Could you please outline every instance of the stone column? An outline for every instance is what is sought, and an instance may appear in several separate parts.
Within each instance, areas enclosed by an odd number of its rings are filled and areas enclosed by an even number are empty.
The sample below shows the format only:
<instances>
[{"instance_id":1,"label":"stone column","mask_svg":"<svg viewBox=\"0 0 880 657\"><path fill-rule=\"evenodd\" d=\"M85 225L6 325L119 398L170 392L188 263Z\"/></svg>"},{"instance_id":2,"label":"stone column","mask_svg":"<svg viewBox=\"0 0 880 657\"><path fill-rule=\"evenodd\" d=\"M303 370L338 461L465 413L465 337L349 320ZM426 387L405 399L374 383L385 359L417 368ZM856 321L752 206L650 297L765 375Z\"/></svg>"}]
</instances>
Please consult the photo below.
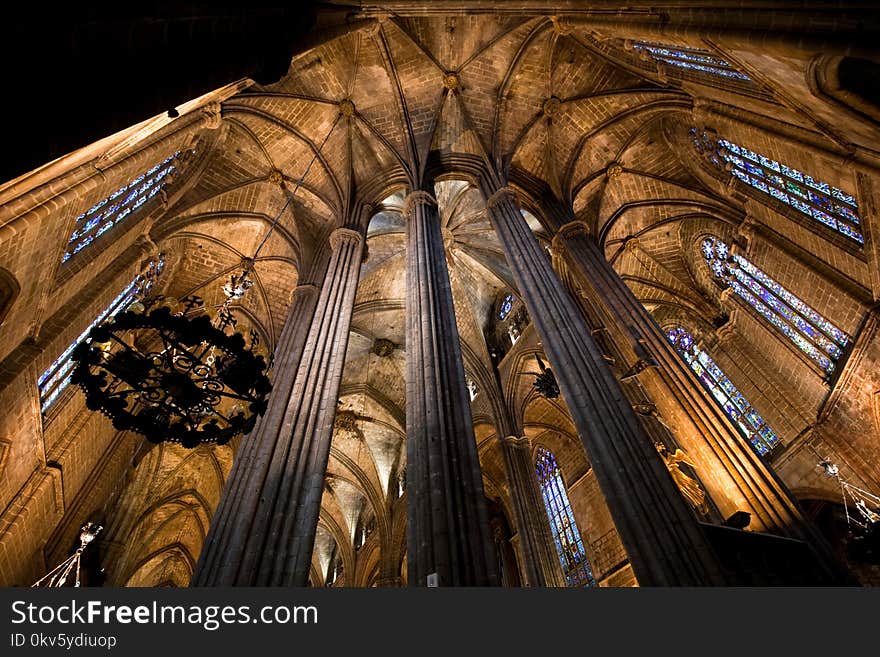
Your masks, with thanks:
<instances>
[{"instance_id":1,"label":"stone column","mask_svg":"<svg viewBox=\"0 0 880 657\"><path fill-rule=\"evenodd\" d=\"M528 437L511 435L502 439L502 451L514 506L517 516L517 523L528 584L533 587L549 586L554 587L565 587L565 583L559 559L555 549L546 512L538 486Z\"/></svg>"},{"instance_id":2,"label":"stone column","mask_svg":"<svg viewBox=\"0 0 880 657\"><path fill-rule=\"evenodd\" d=\"M676 438L697 463L697 470L711 497L725 518L738 509L752 513L751 530L770 531L806 541L824 551L824 542L802 513L785 486L749 447L711 397L699 385L660 328L622 279L618 276L580 222L572 222L559 229L553 245L565 252L584 293L613 320L608 323L609 332L626 357L636 359L638 351L647 352L659 366L645 371L640 377L667 423L677 428ZM830 554L823 554L826 563L831 564Z\"/></svg>"},{"instance_id":3,"label":"stone column","mask_svg":"<svg viewBox=\"0 0 880 657\"><path fill-rule=\"evenodd\" d=\"M409 586L426 586L428 574L437 573L440 586L498 585L498 578L471 416L449 278L436 202L426 191L415 191L405 199L403 213L407 226L406 274L406 340L407 358L406 381L407 487L407 578Z\"/></svg>"},{"instance_id":4,"label":"stone column","mask_svg":"<svg viewBox=\"0 0 880 657\"><path fill-rule=\"evenodd\" d=\"M318 300L314 288L297 295L278 348L279 370L267 413L247 439L235 464L191 583L198 586L303 586L307 584L336 407L364 241L360 233L348 228L337 228L330 236L332 254ZM307 325L308 333L303 347L301 335Z\"/></svg>"},{"instance_id":5,"label":"stone column","mask_svg":"<svg viewBox=\"0 0 880 657\"><path fill-rule=\"evenodd\" d=\"M520 211L511 188L487 187L486 192L489 214L516 282L530 313L553 369L638 580L643 585L689 586L725 584L726 578L692 511L679 493L665 466L588 331L576 304L556 277L548 255L540 246Z\"/></svg>"}]
</instances>

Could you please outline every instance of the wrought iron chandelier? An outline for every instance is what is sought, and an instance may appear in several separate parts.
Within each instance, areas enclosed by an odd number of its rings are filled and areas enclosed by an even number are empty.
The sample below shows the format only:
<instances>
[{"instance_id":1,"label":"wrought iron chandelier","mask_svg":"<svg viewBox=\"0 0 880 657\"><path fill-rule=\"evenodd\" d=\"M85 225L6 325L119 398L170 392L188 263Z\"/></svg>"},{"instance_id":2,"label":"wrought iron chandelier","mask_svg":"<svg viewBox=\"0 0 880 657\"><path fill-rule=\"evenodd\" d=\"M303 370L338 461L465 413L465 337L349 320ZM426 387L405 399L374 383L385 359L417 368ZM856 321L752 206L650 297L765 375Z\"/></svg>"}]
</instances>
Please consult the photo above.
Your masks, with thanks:
<instances>
[{"instance_id":1,"label":"wrought iron chandelier","mask_svg":"<svg viewBox=\"0 0 880 657\"><path fill-rule=\"evenodd\" d=\"M537 392L548 399L554 399L560 397L560 390L554 374L550 368L546 365L538 354L536 354L538 365L541 373L531 373L536 378L532 385Z\"/></svg>"},{"instance_id":2,"label":"wrought iron chandelier","mask_svg":"<svg viewBox=\"0 0 880 657\"><path fill-rule=\"evenodd\" d=\"M147 286L147 294L110 320L94 327L87 340L79 345L72 356L76 364L71 380L85 392L87 408L107 414L117 431L133 430L155 443L170 441L192 448L202 443L224 444L253 428L258 416L265 411L271 386L267 374L269 366L257 333L252 330L247 337L236 331L237 321L230 307L232 301L241 298L251 285L249 268L246 264L241 273L232 277L223 289L225 299L219 307L209 309L202 298L192 295L179 300L148 292L153 283Z\"/></svg>"},{"instance_id":3,"label":"wrought iron chandelier","mask_svg":"<svg viewBox=\"0 0 880 657\"><path fill-rule=\"evenodd\" d=\"M252 273L258 256L339 120L339 114L291 193L280 171L273 171L268 179L278 184L287 197L251 258L244 259L241 270L222 286L224 300L217 306L208 306L200 296L191 295L178 299L152 293L153 284L161 269L161 264L146 273L141 298L109 320L97 325L71 355L75 366L70 380L85 392L87 408L107 414L116 430L138 432L154 443L169 441L190 448L203 444L223 444L250 431L267 408L271 384L267 375L271 364L256 332L239 330L231 303L242 298L253 285Z\"/></svg>"}]
</instances>

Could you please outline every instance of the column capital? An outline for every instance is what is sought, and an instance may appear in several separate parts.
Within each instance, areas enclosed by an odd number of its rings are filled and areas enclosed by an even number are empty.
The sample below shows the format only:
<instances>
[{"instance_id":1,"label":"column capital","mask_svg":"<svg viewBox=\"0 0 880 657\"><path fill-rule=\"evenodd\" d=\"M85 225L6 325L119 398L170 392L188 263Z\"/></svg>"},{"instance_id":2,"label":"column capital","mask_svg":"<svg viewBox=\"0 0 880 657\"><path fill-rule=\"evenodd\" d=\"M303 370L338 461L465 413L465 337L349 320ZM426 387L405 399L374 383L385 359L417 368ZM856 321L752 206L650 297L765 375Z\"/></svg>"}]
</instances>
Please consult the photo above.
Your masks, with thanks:
<instances>
[{"instance_id":1,"label":"column capital","mask_svg":"<svg viewBox=\"0 0 880 657\"><path fill-rule=\"evenodd\" d=\"M553 239L554 245L556 247L557 238L561 240L583 234L588 236L590 233L590 229L586 222L579 220L574 220L566 223L558 229Z\"/></svg>"},{"instance_id":2,"label":"column capital","mask_svg":"<svg viewBox=\"0 0 880 657\"><path fill-rule=\"evenodd\" d=\"M504 443L517 448L531 448L531 441L529 437L525 435L521 436L513 435L505 436L501 439Z\"/></svg>"},{"instance_id":3,"label":"column capital","mask_svg":"<svg viewBox=\"0 0 880 657\"><path fill-rule=\"evenodd\" d=\"M409 218L414 209L420 205L437 205L436 199L428 192L422 190L418 190L411 193L404 199L401 212L405 218Z\"/></svg>"},{"instance_id":4,"label":"column capital","mask_svg":"<svg viewBox=\"0 0 880 657\"><path fill-rule=\"evenodd\" d=\"M329 240L334 253L341 244L359 244L364 240L358 231L350 228L341 227L334 230L330 235Z\"/></svg>"},{"instance_id":5,"label":"column capital","mask_svg":"<svg viewBox=\"0 0 880 657\"><path fill-rule=\"evenodd\" d=\"M293 291L293 295L301 295L305 296L310 295L316 295L320 292L320 288L313 284L299 284Z\"/></svg>"},{"instance_id":6,"label":"column capital","mask_svg":"<svg viewBox=\"0 0 880 657\"><path fill-rule=\"evenodd\" d=\"M486 204L487 209L491 210L506 199L509 199L510 202L516 203L516 195L515 191L512 187L505 185L497 190L487 199Z\"/></svg>"}]
</instances>

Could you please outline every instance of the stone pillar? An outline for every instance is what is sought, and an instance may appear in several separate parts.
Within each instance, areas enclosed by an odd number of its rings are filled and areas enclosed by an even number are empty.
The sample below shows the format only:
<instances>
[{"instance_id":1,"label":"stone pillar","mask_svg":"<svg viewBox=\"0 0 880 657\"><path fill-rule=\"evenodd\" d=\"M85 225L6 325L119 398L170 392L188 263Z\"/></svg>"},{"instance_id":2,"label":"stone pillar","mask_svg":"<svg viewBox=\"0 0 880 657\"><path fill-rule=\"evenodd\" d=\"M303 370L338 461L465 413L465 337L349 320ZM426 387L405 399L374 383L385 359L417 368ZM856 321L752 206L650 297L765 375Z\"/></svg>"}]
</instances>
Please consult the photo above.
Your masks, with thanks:
<instances>
[{"instance_id":1,"label":"stone pillar","mask_svg":"<svg viewBox=\"0 0 880 657\"><path fill-rule=\"evenodd\" d=\"M565 587L565 583L559 559L555 549L547 515L538 486L528 437L508 436L502 440L502 451L514 506L517 517L517 525L528 584L533 587L549 586L554 587Z\"/></svg>"},{"instance_id":2,"label":"stone pillar","mask_svg":"<svg viewBox=\"0 0 880 657\"><path fill-rule=\"evenodd\" d=\"M687 586L724 584L726 579L714 553L690 508L680 494L660 457L588 331L576 304L556 277L548 255L540 246L520 211L511 188L489 187L486 191L489 214L518 287L527 306L551 364L638 580L643 585Z\"/></svg>"},{"instance_id":3,"label":"stone pillar","mask_svg":"<svg viewBox=\"0 0 880 657\"><path fill-rule=\"evenodd\" d=\"M608 262L581 222L570 222L561 228L554 239L554 247L564 251L584 294L609 317L608 330L626 358L637 359L646 353L659 367L646 369L640 378L667 424L676 428L675 437L697 464L697 470L711 498L725 518L738 509L752 513L751 531L768 531L804 541L814 549L822 564L831 572L840 573L839 567L826 542L804 515L784 484L747 444L708 393L697 383L686 365L648 312Z\"/></svg>"},{"instance_id":4,"label":"stone pillar","mask_svg":"<svg viewBox=\"0 0 880 657\"><path fill-rule=\"evenodd\" d=\"M428 574L437 573L440 586L497 585L498 579L492 540L488 528L488 518L464 372L439 216L435 201L426 191L415 191L405 199L403 211L407 226L406 274L406 341L407 357L406 380L407 488L407 577L409 586L426 586Z\"/></svg>"},{"instance_id":5,"label":"stone pillar","mask_svg":"<svg viewBox=\"0 0 880 657\"><path fill-rule=\"evenodd\" d=\"M197 586L306 586L320 507L338 393L360 267L364 238L355 230L339 227L330 236L332 255L318 299L314 289L297 294L278 349L278 373L267 412L241 448L191 583ZM309 327L304 346L300 347L304 328Z\"/></svg>"}]
</instances>

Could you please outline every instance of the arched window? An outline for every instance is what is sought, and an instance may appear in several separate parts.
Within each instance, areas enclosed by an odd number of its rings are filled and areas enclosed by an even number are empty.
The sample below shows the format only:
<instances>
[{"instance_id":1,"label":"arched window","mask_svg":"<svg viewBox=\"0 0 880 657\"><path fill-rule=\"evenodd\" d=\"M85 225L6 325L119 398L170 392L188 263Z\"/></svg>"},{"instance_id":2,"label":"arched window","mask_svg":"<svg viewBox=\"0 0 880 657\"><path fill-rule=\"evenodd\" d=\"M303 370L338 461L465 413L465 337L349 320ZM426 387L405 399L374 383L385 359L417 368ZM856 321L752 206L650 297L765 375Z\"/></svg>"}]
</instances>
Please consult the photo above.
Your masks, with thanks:
<instances>
[{"instance_id":1,"label":"arched window","mask_svg":"<svg viewBox=\"0 0 880 657\"><path fill-rule=\"evenodd\" d=\"M632 44L634 49L648 54L655 60L681 68L694 70L719 76L750 82L750 78L744 74L734 69L730 63L716 56L709 50L644 41L637 41Z\"/></svg>"},{"instance_id":2,"label":"arched window","mask_svg":"<svg viewBox=\"0 0 880 657\"><path fill-rule=\"evenodd\" d=\"M514 296L511 294L507 294L500 304L498 314L498 318L503 321L509 314L512 308L514 301Z\"/></svg>"},{"instance_id":3,"label":"arched window","mask_svg":"<svg viewBox=\"0 0 880 657\"><path fill-rule=\"evenodd\" d=\"M151 262L147 267L144 274L138 274L119 294L84 330L44 372L38 379L38 385L42 414L46 412L70 382L73 366L71 356L76 347L87 338L92 328L106 319L112 318L127 307L139 295L144 296L149 292L149 288L164 266L164 259L161 255L159 260Z\"/></svg>"},{"instance_id":4,"label":"arched window","mask_svg":"<svg viewBox=\"0 0 880 657\"><path fill-rule=\"evenodd\" d=\"M666 336L697 376L701 383L717 402L757 453L762 455L768 453L778 444L779 440L775 433L708 355L698 347L694 339L684 328L676 327L667 331Z\"/></svg>"},{"instance_id":5,"label":"arched window","mask_svg":"<svg viewBox=\"0 0 880 657\"><path fill-rule=\"evenodd\" d=\"M558 464L554 455L543 447L538 447L535 464L537 477L541 488L543 500L567 585L571 587L596 586L590 566L587 560L582 538L576 524Z\"/></svg>"},{"instance_id":6,"label":"arched window","mask_svg":"<svg viewBox=\"0 0 880 657\"><path fill-rule=\"evenodd\" d=\"M150 200L160 192L166 182L166 177L176 169L181 152L178 151L97 203L77 218L73 232L69 238L67 249L62 258L62 263L66 262L73 256L85 248L97 238L124 220L127 216L139 210Z\"/></svg>"},{"instance_id":7,"label":"arched window","mask_svg":"<svg viewBox=\"0 0 880 657\"><path fill-rule=\"evenodd\" d=\"M865 239L860 231L860 220L857 201L853 196L824 182L816 180L809 175L724 139L714 140L705 133L692 128L690 132L695 144L716 166L728 168L731 174L750 186L857 242L862 245Z\"/></svg>"},{"instance_id":8,"label":"arched window","mask_svg":"<svg viewBox=\"0 0 880 657\"><path fill-rule=\"evenodd\" d=\"M742 256L731 254L727 244L711 235L703 241L702 246L704 258L718 280L733 290L828 374L832 373L844 347L850 342L850 337Z\"/></svg>"}]
</instances>

